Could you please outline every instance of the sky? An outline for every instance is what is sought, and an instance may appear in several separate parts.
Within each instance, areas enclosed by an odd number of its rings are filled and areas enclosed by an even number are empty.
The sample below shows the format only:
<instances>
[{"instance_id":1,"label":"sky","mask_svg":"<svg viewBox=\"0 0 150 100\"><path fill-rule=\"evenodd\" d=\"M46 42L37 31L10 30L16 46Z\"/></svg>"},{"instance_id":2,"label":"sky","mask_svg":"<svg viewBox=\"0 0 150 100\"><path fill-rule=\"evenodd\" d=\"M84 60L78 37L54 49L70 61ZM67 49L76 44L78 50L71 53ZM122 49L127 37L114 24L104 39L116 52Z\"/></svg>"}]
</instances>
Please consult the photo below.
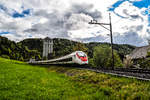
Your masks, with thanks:
<instances>
[{"instance_id":1,"label":"sky","mask_svg":"<svg viewBox=\"0 0 150 100\"><path fill-rule=\"evenodd\" d=\"M54 38L64 38L77 41L86 42L110 42L110 35L109 31L98 25L91 25L87 23L92 20L96 20L103 23L109 23L109 14L110 12L112 17L112 21L113 37L114 43L121 44L128 44L138 46L143 46L148 45L147 39L150 39L150 0L0 0L0 35L9 38L9 39L17 42L27 38L43 38L47 37ZM108 27L110 26L105 26Z\"/></svg>"}]
</instances>

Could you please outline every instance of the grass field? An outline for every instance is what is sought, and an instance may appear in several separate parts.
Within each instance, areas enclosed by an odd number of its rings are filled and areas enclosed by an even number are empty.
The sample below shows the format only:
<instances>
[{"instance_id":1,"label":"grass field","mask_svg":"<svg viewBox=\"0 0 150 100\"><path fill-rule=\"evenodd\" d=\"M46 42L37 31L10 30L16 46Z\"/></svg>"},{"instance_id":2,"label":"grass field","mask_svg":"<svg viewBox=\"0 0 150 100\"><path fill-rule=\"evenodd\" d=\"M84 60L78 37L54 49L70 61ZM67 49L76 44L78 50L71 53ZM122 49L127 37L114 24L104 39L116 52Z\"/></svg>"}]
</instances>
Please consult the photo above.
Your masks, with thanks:
<instances>
[{"instance_id":1,"label":"grass field","mask_svg":"<svg viewBox=\"0 0 150 100\"><path fill-rule=\"evenodd\" d=\"M117 100L115 99L122 100L149 100L150 98L150 82L140 81L134 79L122 78L109 75L101 74L85 70L81 70L72 68L68 68L58 67L52 66L48 68L37 66L32 66L22 62L11 60L0 58L0 100L29 100L33 99L34 100L109 100Z\"/></svg>"}]
</instances>

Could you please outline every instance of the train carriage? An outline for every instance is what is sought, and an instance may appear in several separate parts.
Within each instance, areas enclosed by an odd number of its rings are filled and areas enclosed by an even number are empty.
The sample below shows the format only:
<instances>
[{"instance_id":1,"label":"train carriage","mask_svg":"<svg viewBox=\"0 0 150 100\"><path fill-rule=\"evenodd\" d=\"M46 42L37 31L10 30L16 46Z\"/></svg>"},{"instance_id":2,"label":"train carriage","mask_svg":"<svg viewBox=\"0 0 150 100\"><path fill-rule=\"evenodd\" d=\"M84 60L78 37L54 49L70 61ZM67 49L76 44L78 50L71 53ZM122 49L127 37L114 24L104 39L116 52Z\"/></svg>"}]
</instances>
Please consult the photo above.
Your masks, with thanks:
<instances>
[{"instance_id":1,"label":"train carriage","mask_svg":"<svg viewBox=\"0 0 150 100\"><path fill-rule=\"evenodd\" d=\"M56 59L46 60L40 61L36 61L32 59L29 61L29 63L34 64L64 64L73 63L83 65L84 64L88 64L88 58L86 54L82 51L76 51L70 54Z\"/></svg>"}]
</instances>

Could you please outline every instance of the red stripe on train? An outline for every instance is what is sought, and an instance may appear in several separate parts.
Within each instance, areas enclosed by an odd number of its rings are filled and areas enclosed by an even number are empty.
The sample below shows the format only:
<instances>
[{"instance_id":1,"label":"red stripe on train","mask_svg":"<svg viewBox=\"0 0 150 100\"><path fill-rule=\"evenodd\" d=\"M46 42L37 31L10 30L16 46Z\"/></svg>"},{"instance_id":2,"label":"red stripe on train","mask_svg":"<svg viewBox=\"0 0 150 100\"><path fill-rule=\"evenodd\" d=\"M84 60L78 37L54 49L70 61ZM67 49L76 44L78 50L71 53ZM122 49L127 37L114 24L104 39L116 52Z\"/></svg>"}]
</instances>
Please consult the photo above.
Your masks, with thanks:
<instances>
[{"instance_id":1,"label":"red stripe on train","mask_svg":"<svg viewBox=\"0 0 150 100\"><path fill-rule=\"evenodd\" d=\"M87 61L87 57L81 57L77 54L79 53L76 53L77 57L83 61Z\"/></svg>"}]
</instances>

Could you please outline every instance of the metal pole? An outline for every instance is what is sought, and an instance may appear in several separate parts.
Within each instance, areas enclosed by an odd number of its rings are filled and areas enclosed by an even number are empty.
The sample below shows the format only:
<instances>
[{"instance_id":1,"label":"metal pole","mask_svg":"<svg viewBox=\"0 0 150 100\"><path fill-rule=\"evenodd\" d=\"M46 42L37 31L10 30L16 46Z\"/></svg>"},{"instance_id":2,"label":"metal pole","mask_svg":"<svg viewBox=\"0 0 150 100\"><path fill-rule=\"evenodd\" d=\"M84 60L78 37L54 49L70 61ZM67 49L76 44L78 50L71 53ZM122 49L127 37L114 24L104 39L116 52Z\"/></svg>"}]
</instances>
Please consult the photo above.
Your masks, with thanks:
<instances>
[{"instance_id":1,"label":"metal pole","mask_svg":"<svg viewBox=\"0 0 150 100\"><path fill-rule=\"evenodd\" d=\"M112 27L111 18L111 14L109 12L109 19L110 23L98 23L97 20L90 20L92 21L88 23L91 24L95 24L99 25L104 28L110 31L110 35L111 43L111 48L112 52L111 50L112 54L112 62L111 66L113 70L114 68L114 57L113 44L113 36ZM103 25L109 25L110 27L110 29L109 29Z\"/></svg>"},{"instance_id":2,"label":"metal pole","mask_svg":"<svg viewBox=\"0 0 150 100\"><path fill-rule=\"evenodd\" d=\"M114 57L113 44L113 38L112 27L111 18L111 14L109 13L110 26L110 30L111 42L112 55L112 69L114 69Z\"/></svg>"}]
</instances>

